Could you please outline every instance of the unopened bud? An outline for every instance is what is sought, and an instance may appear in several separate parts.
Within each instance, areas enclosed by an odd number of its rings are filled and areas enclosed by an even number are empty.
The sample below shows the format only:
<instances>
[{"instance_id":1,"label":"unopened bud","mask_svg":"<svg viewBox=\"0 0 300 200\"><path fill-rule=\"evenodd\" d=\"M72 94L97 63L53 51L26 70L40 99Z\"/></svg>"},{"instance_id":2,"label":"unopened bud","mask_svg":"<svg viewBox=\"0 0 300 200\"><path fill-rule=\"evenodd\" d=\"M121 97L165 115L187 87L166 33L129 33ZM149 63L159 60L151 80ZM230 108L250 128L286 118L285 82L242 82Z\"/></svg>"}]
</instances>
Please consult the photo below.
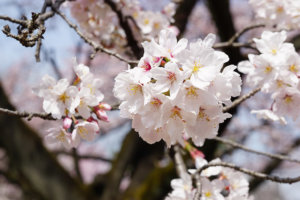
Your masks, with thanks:
<instances>
[{"instance_id":1,"label":"unopened bud","mask_svg":"<svg viewBox=\"0 0 300 200\"><path fill-rule=\"evenodd\" d=\"M63 119L63 127L66 131L67 130L71 127L72 123L72 119L68 117L67 117Z\"/></svg>"},{"instance_id":2,"label":"unopened bud","mask_svg":"<svg viewBox=\"0 0 300 200\"><path fill-rule=\"evenodd\" d=\"M100 109L96 111L95 110L95 114L96 114L98 119L103 121L108 122L109 121L108 118L107 114L105 110Z\"/></svg>"}]
</instances>

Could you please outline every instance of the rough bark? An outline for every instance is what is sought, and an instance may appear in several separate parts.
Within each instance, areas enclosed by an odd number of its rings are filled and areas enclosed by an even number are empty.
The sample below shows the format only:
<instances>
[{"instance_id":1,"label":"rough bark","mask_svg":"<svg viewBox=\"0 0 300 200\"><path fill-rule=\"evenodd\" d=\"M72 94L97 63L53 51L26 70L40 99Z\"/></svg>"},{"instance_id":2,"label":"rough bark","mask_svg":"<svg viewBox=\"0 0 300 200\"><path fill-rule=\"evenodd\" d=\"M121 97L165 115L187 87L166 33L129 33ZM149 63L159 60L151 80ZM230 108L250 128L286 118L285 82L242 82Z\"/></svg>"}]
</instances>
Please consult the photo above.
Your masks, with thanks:
<instances>
[{"instance_id":1,"label":"rough bark","mask_svg":"<svg viewBox=\"0 0 300 200\"><path fill-rule=\"evenodd\" d=\"M68 174L57 161L51 153L46 150L40 137L20 119L16 117L4 114L0 114L0 125L1 129L0 140L0 146L5 150L9 160L9 170L19 178L18 182L24 185L34 193L39 195L40 199L51 200L78 200L93 199L87 190ZM4 91L0 84L0 107L11 109L15 109L8 101L7 97L5 96Z\"/></svg>"},{"instance_id":2,"label":"rough bark","mask_svg":"<svg viewBox=\"0 0 300 200\"><path fill-rule=\"evenodd\" d=\"M176 10L176 13L174 17L175 21L174 25L179 29L179 36L177 37L181 37L184 33L185 30L188 23L188 20L197 2L197 0L184 0L180 2Z\"/></svg>"}]
</instances>

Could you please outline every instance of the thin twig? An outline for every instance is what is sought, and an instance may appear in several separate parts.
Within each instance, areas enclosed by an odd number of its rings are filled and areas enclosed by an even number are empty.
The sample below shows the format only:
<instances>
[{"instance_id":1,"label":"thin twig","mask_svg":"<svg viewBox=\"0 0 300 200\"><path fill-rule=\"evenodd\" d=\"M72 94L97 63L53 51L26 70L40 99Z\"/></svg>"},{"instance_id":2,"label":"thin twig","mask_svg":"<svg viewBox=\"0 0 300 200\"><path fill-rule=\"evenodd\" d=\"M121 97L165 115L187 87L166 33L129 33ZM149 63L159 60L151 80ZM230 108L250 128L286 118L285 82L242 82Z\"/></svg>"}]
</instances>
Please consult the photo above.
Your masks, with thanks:
<instances>
[{"instance_id":1,"label":"thin twig","mask_svg":"<svg viewBox=\"0 0 300 200\"><path fill-rule=\"evenodd\" d=\"M100 161L107 162L111 163L112 161L112 160L98 156L94 155L83 155L77 154L78 158L79 159L94 160L98 160ZM52 153L55 153L53 154L59 155L63 155L72 156L72 153L71 152L61 151L56 151Z\"/></svg>"},{"instance_id":2,"label":"thin twig","mask_svg":"<svg viewBox=\"0 0 300 200\"><path fill-rule=\"evenodd\" d=\"M11 22L17 24L25 26L27 25L27 22L23 20L20 20L12 18L8 16L6 16L0 15L0 19L3 20Z\"/></svg>"},{"instance_id":3,"label":"thin twig","mask_svg":"<svg viewBox=\"0 0 300 200\"><path fill-rule=\"evenodd\" d=\"M280 177L266 174L254 171L244 168L237 166L236 165L224 162L221 162L217 163L210 163L206 165L205 165L196 171L196 173L192 175L195 177L197 173L200 174L201 174L202 171L210 167L214 167L219 166L233 169L249 175L255 177L280 183L286 183L291 184L300 181L300 176L294 178L286 177Z\"/></svg>"},{"instance_id":4,"label":"thin twig","mask_svg":"<svg viewBox=\"0 0 300 200\"><path fill-rule=\"evenodd\" d=\"M96 44L81 32L76 25L69 21L65 15L61 12L59 10L55 10L56 13L72 28L84 41L92 47L93 47L94 51L96 52L100 51L105 53L118 59L129 64L137 64L138 62L139 61L135 61L129 60L114 52L103 47L104 46L98 45Z\"/></svg>"},{"instance_id":5,"label":"thin twig","mask_svg":"<svg viewBox=\"0 0 300 200\"><path fill-rule=\"evenodd\" d=\"M219 48L230 47L230 46L235 47L244 47L255 48L251 46L252 42L251 41L246 43L235 43L236 40L242 35L248 31L257 28L263 27L266 25L262 24L253 24L255 25L251 25L244 28L240 31L235 33L227 42L216 43L213 47L215 48Z\"/></svg>"},{"instance_id":6,"label":"thin twig","mask_svg":"<svg viewBox=\"0 0 300 200\"><path fill-rule=\"evenodd\" d=\"M218 137L214 137L213 140L216 140L225 144L227 144L237 148L239 148L245 151L253 153L260 155L269 157L275 159L287 161L291 162L300 163L300 160L290 158L290 157L278 154L265 153L265 152L258 151L248 148L245 146L228 139Z\"/></svg>"},{"instance_id":7,"label":"thin twig","mask_svg":"<svg viewBox=\"0 0 300 200\"><path fill-rule=\"evenodd\" d=\"M4 113L6 114L15 116L23 118L27 118L29 120L35 117L40 118L46 120L58 120L54 118L50 115L52 114L44 113L30 113L25 111L23 112L15 111L3 108L0 108L0 113Z\"/></svg>"},{"instance_id":8,"label":"thin twig","mask_svg":"<svg viewBox=\"0 0 300 200\"><path fill-rule=\"evenodd\" d=\"M23 118L27 118L28 122L29 121L33 118L40 118L46 120L59 120L56 118L52 117L50 113L38 113L30 112L22 111L24 112L15 111L3 108L0 108L0 113L2 113L18 117ZM76 119L83 119L83 117L81 116L75 116ZM65 118L67 116L62 116L62 118Z\"/></svg>"},{"instance_id":9,"label":"thin twig","mask_svg":"<svg viewBox=\"0 0 300 200\"><path fill-rule=\"evenodd\" d=\"M229 106L227 106L223 108L223 112L227 112L243 102L251 97L261 90L261 88L259 87L257 88L245 95L239 98L232 102L233 103Z\"/></svg>"}]
</instances>

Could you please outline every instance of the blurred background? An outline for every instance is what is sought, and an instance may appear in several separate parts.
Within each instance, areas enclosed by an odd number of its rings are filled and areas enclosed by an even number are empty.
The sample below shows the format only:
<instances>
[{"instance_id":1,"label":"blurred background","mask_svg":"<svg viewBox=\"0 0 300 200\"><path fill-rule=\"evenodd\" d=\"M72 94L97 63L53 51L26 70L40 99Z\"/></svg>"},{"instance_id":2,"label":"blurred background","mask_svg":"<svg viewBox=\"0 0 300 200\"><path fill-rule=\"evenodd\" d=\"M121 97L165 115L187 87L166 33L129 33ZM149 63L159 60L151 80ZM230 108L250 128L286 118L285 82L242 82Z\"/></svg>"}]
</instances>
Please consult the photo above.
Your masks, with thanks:
<instances>
[{"instance_id":1,"label":"blurred background","mask_svg":"<svg viewBox=\"0 0 300 200\"><path fill-rule=\"evenodd\" d=\"M13 141L13 134L29 134L25 137L30 139L32 134L38 134L42 140L48 128L59 125L59 122L34 118L30 121L22 120L26 125L12 124L6 123L17 118L6 119L5 114L0 114L0 134L7 134L7 138L0 136L0 199L18 200L23 199L54 199L44 196L44 187L48 184L41 180L39 185L34 185L28 177L39 176L38 171L43 168L45 174L52 170L63 174L66 169L67 175L60 175L61 181L51 182L71 195L74 188L88 192L92 199L163 199L170 190L170 180L176 177L174 165L165 146L161 143L150 146L143 142L131 129L131 121L119 117L119 112L117 110L109 112L110 123L101 122L101 131L94 142L83 142L76 151L69 151L60 146L55 146L42 142L48 150L44 152L33 148L34 153L27 157L28 161L22 164L22 153L22 149L33 147L31 143L24 139L19 143ZM6 92L0 95L1 108L8 104L3 100L6 96L10 103L19 111L42 112L42 100L32 93L32 88L38 85L43 75L48 74L58 79L65 77L71 80L75 77L72 68L72 58L76 57L78 62L88 65L93 73L103 81L102 89L106 102L114 106L119 102L113 96L112 90L115 76L120 72L128 67L125 63L103 53L98 53L94 59L90 60L91 49L59 16L55 16L45 22L46 29L41 50L41 62L37 63L34 58L35 48L27 48L22 46L15 40L0 33L0 84ZM238 142L250 148L266 152L286 154L294 158L300 158L300 142L299 121L289 120L287 127L261 120L250 114L250 110L267 107L271 104L267 95L259 93L249 100L242 104L234 111L232 119L224 124L220 129L220 135ZM247 0L205 0L190 0L178 3L182 7L175 16L176 23L182 36L192 41L204 37L209 33L214 33L218 35L218 41L226 41L237 31L255 22L253 14ZM275 160L252 154L221 144L209 140L201 149L208 160L217 157L244 167L270 174L293 177L300 175L300 168L297 164ZM291 185L274 183L249 177L251 194L258 200L300 200L300 182ZM39 0L0 0L0 15L7 15L14 18L30 17L31 12L40 12L43 2ZM141 0L140 5L144 10L159 11L170 1L166 0ZM224 50L229 56L234 64L246 58L250 51L246 49L238 49L228 48ZM259 28L248 32L239 40L246 41L254 37L259 37L263 29ZM62 4L61 9L73 23L77 23L70 13L69 4ZM52 166L45 167L48 154L50 159L58 158L59 164L51 160ZM242 94L251 91L251 86L243 86ZM0 27L9 24L12 29L16 27L0 19ZM295 31L290 34L290 40L299 34ZM7 153L7 144L12 148L13 153ZM193 168L192 160L187 160L187 164ZM27 162L39 163L39 165L26 165ZM50 180L55 179L52 173ZM16 130L16 126L22 127ZM53 188L53 192L59 191ZM40 177L45 179L46 175Z\"/></svg>"}]
</instances>

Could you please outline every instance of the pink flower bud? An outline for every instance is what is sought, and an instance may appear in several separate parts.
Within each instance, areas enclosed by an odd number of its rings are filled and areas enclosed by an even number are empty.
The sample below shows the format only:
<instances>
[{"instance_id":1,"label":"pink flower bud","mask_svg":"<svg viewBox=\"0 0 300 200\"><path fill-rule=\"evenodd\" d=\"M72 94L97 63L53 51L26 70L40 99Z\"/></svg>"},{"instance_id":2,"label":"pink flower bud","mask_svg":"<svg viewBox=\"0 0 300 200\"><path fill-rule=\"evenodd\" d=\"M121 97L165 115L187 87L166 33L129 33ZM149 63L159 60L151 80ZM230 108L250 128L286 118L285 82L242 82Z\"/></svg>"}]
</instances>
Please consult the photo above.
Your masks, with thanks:
<instances>
[{"instance_id":1,"label":"pink flower bud","mask_svg":"<svg viewBox=\"0 0 300 200\"><path fill-rule=\"evenodd\" d=\"M63 119L63 127L66 131L67 130L71 127L72 123L72 119L68 117L67 117Z\"/></svg>"},{"instance_id":2,"label":"pink flower bud","mask_svg":"<svg viewBox=\"0 0 300 200\"><path fill-rule=\"evenodd\" d=\"M95 114L96 114L98 119L103 121L108 122L109 121L108 118L106 111L105 111L101 109L97 110L96 109Z\"/></svg>"},{"instance_id":3,"label":"pink flower bud","mask_svg":"<svg viewBox=\"0 0 300 200\"><path fill-rule=\"evenodd\" d=\"M204 158L205 156L203 153L195 148L195 150L194 148L191 152L190 150L190 153L193 159L196 159L198 157Z\"/></svg>"}]
</instances>

